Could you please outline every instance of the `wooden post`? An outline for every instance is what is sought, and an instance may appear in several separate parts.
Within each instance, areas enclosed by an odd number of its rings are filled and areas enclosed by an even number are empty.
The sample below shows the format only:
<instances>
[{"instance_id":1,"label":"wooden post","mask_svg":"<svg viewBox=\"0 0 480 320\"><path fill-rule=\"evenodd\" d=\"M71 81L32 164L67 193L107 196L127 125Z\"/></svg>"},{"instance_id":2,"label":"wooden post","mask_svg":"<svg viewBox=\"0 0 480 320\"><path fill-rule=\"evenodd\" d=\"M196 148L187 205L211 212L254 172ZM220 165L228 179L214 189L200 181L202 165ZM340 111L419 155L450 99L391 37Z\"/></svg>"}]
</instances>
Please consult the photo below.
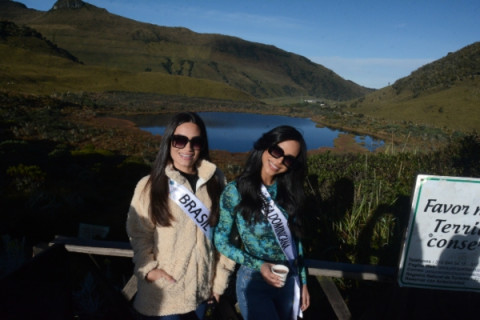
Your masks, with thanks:
<instances>
[{"instance_id":1,"label":"wooden post","mask_svg":"<svg viewBox=\"0 0 480 320\"><path fill-rule=\"evenodd\" d=\"M129 301L131 301L135 294L137 290L137 279L135 275L132 275L132 276L124 287L121 292L125 298Z\"/></svg>"},{"instance_id":2,"label":"wooden post","mask_svg":"<svg viewBox=\"0 0 480 320\"><path fill-rule=\"evenodd\" d=\"M335 284L331 278L322 276L318 276L317 279L332 307L339 320L351 320L351 314L338 289Z\"/></svg>"}]
</instances>

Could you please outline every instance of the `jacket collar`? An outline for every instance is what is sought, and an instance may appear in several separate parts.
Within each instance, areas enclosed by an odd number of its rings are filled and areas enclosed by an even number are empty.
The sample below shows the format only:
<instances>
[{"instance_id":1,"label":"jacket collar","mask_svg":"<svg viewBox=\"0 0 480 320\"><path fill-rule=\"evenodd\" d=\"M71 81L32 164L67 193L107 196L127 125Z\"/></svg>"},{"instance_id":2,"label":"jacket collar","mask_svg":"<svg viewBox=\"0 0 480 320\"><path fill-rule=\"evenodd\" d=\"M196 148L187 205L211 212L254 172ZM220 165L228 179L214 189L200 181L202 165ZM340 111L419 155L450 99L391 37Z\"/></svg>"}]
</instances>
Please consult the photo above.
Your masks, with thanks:
<instances>
[{"instance_id":1,"label":"jacket collar","mask_svg":"<svg viewBox=\"0 0 480 320\"><path fill-rule=\"evenodd\" d=\"M198 160L196 165L197 171L199 178L198 186L199 186L209 180L215 173L217 168L215 164L203 159ZM184 177L174 168L171 162L166 166L165 172L168 177L176 181L184 183Z\"/></svg>"}]
</instances>

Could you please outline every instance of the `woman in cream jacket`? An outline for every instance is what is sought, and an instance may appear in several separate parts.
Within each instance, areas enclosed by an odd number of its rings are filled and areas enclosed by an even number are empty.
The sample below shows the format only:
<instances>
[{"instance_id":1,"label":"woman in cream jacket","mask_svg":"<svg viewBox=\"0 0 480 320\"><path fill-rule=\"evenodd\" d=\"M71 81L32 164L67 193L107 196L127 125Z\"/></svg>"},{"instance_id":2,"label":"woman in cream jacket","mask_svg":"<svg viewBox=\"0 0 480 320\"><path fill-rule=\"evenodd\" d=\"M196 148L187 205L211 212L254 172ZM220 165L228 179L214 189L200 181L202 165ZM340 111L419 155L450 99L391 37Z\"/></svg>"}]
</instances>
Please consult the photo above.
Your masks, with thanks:
<instances>
[{"instance_id":1,"label":"woman in cream jacket","mask_svg":"<svg viewBox=\"0 0 480 320\"><path fill-rule=\"evenodd\" d=\"M158 154L150 174L139 181L134 192L127 218L127 231L134 253L135 274L138 280L137 293L134 302L134 307L141 316L157 319L182 319L195 313L199 320L203 318L207 304L217 300L226 288L229 276L234 268L234 262L222 256L215 250L213 243L204 230L206 225L213 227L218 222L218 199L225 182L225 178L214 164L209 162L208 145L205 126L199 116L194 113L179 113L172 118L164 133ZM172 182L184 187L210 212L208 219L194 205L183 200L174 200L170 194Z\"/></svg>"}]
</instances>

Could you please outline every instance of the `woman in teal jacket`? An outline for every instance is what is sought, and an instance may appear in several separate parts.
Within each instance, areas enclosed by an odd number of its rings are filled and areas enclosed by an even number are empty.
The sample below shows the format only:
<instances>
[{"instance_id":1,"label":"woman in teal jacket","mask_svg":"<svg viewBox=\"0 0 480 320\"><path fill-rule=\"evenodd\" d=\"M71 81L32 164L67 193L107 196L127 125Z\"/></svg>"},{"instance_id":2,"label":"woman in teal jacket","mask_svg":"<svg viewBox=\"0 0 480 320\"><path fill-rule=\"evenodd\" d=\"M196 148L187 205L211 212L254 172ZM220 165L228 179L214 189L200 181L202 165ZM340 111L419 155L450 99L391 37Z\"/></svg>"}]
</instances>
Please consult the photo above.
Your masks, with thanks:
<instances>
[{"instance_id":1,"label":"woman in teal jacket","mask_svg":"<svg viewBox=\"0 0 480 320\"><path fill-rule=\"evenodd\" d=\"M302 245L298 239L298 218L304 197L303 185L306 169L306 145L302 136L295 128L288 126L279 126L264 134L254 145L254 149L250 154L243 172L236 180L228 184L221 195L220 204L220 218L214 234L215 245L222 254L241 265L237 274L236 291L241 313L244 319L296 319L309 305L309 295L306 283L307 278L305 268L301 263L303 255ZM272 272L271 267L276 264L286 265L290 271L285 282L281 281L280 277ZM242 242L241 248L236 247L230 240L233 228L237 228Z\"/></svg>"}]
</instances>

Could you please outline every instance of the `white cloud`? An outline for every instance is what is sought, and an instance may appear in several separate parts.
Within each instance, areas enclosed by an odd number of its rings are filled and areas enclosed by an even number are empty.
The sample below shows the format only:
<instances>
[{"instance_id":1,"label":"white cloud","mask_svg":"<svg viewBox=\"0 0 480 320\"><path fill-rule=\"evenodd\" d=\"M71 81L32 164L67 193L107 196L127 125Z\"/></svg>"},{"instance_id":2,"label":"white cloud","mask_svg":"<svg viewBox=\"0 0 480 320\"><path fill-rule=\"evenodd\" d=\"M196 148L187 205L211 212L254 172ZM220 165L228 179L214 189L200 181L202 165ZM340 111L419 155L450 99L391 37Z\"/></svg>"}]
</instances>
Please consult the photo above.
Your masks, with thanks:
<instances>
[{"instance_id":1,"label":"white cloud","mask_svg":"<svg viewBox=\"0 0 480 320\"><path fill-rule=\"evenodd\" d=\"M376 58L355 58L333 57L311 57L310 59L316 63L320 64L330 69L346 80L350 80L358 84L366 87L379 89L394 83L397 80L408 75L420 67L433 61L433 59L424 58L412 59Z\"/></svg>"}]
</instances>

